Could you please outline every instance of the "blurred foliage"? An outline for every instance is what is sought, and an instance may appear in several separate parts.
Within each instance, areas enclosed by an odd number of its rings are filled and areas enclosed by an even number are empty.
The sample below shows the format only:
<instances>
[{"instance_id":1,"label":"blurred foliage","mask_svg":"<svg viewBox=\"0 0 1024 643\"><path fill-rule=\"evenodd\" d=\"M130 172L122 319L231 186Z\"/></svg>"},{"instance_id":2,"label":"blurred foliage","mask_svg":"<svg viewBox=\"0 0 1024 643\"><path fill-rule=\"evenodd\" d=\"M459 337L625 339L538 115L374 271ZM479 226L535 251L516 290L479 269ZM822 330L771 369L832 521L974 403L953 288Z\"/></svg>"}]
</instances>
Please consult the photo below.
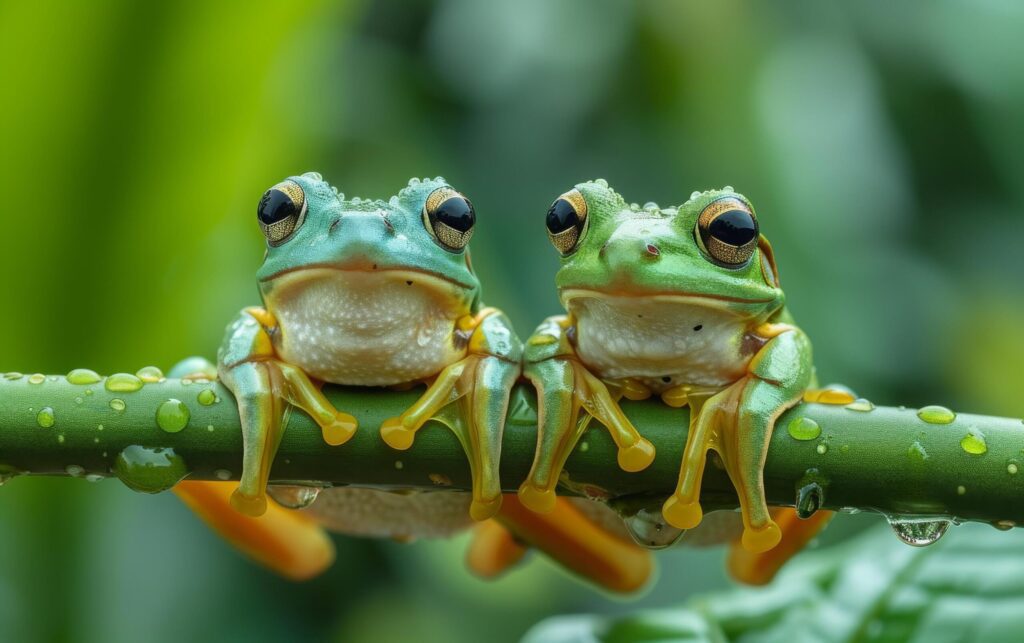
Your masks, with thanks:
<instances>
[{"instance_id":1,"label":"blurred foliage","mask_svg":"<svg viewBox=\"0 0 1024 643\"><path fill-rule=\"evenodd\" d=\"M349 195L388 196L413 176L442 174L474 199L481 221L472 245L489 303L505 308L523 333L558 307L550 281L558 261L545 238L541 218L550 201L577 181L603 176L630 200L680 204L692 190L731 184L752 199L776 251L793 311L816 344L819 373L881 403L916 405L941 401L969 411L1024 415L1019 390L1024 362L1024 255L1017 250L1024 227L1024 44L1024 7L1005 0L914 2L681 2L440 0L436 2L138 3L124 1L0 3L0 56L5 90L0 110L0 257L5 268L0 353L3 370L63 372L82 365L110 373L214 351L226 321L257 298L253 278L263 247L252 213L261 192L286 175L316 168ZM421 641L514 640L541 617L580 610L613 613L677 604L692 592L725 587L719 549L661 554L662 578L640 602L621 603L576 583L538 560L493 585L475 581L461 569L462 541L396 545L339 538L339 564L324 578L297 588L251 566L215 538L170 497L140 497L109 483L19 479L0 492L0 619L6 640L383 640L415 637ZM838 540L861 525L839 519L827 538Z\"/></svg>"},{"instance_id":2,"label":"blurred foliage","mask_svg":"<svg viewBox=\"0 0 1024 643\"><path fill-rule=\"evenodd\" d=\"M818 643L872 641L877 643L992 641L1019 640L1024 623L1024 541L975 523L954 530L931 547L915 548L902 545L883 526L841 545L806 555L783 570L769 589L760 590L743 589L702 596L691 601L688 608L640 612L625 618L557 617L535 627L522 643L650 643L670 641L712 643Z\"/></svg>"}]
</instances>

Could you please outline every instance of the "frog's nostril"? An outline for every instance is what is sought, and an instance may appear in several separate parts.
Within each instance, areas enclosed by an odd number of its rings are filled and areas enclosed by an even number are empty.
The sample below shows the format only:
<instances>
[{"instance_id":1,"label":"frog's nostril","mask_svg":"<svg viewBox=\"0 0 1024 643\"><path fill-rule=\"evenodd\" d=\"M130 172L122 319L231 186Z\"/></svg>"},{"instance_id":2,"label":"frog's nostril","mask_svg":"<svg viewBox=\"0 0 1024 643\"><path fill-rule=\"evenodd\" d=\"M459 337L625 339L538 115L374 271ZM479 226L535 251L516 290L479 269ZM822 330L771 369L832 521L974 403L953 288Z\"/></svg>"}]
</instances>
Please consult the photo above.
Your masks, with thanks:
<instances>
[{"instance_id":1,"label":"frog's nostril","mask_svg":"<svg viewBox=\"0 0 1024 643\"><path fill-rule=\"evenodd\" d=\"M341 217L336 217L330 224L328 230L328 235L334 232L341 222Z\"/></svg>"}]
</instances>

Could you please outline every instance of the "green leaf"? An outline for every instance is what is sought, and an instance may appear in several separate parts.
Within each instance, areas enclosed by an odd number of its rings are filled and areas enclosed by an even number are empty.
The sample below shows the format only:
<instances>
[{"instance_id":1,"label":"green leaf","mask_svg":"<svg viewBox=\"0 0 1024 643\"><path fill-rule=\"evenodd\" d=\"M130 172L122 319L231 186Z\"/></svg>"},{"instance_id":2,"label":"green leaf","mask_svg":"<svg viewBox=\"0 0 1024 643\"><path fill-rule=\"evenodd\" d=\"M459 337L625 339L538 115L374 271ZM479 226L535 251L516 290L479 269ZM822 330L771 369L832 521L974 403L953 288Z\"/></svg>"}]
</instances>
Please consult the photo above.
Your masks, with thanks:
<instances>
[{"instance_id":1,"label":"green leaf","mask_svg":"<svg viewBox=\"0 0 1024 643\"><path fill-rule=\"evenodd\" d=\"M994 641L1021 640L1024 629L1024 539L977 524L952 528L942 540L927 548L916 548L901 544L887 528L875 529L842 545L806 553L792 563L770 586L758 589L739 589L703 596L678 609L643 612L616 620L595 616L548 619L537 626L523 639L531 643L611 643L677 641L768 643L886 641Z\"/></svg>"}]
</instances>

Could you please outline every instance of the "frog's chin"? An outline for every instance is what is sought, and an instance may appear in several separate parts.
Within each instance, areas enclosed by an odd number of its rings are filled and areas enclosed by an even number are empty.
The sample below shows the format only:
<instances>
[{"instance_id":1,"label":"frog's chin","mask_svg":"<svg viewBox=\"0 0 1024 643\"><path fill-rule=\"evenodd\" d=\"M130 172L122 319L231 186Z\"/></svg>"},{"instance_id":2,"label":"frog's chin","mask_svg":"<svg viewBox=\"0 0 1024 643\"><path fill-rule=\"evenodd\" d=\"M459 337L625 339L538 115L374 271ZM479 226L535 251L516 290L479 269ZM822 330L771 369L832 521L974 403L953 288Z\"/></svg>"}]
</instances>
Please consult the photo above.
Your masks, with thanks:
<instances>
[{"instance_id":1,"label":"frog's chin","mask_svg":"<svg viewBox=\"0 0 1024 643\"><path fill-rule=\"evenodd\" d=\"M592 288L564 288L559 290L559 297L564 308L570 312L586 300L626 301L633 300L653 304L663 303L667 305L684 306L698 308L712 309L744 318L757 317L772 310L776 305L776 299L744 298L730 296L667 290L663 291L638 290L629 292L609 291Z\"/></svg>"}]
</instances>

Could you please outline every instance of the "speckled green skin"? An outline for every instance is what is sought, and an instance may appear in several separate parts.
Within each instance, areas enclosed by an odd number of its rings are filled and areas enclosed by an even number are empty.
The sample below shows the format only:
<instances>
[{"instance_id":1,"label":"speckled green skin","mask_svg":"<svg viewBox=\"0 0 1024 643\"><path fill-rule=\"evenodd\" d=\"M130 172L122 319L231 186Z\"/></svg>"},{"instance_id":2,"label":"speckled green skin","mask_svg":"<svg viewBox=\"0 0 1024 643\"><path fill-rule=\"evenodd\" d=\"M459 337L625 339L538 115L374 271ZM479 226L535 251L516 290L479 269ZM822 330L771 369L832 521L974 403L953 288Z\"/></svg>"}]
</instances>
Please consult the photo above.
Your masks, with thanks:
<instances>
[{"instance_id":1,"label":"speckled green skin","mask_svg":"<svg viewBox=\"0 0 1024 643\"><path fill-rule=\"evenodd\" d=\"M434 367L433 372L419 372L415 376L374 371L373 380L388 384L412 384L438 377L448 389L431 386L414 408L427 419L453 402L459 412L450 423L465 447L477 480L476 498L487 500L487 511L496 510L500 497L498 471L501 437L510 389L519 375L522 346L503 313L481 306L479 281L472 270L467 251L443 247L427 229L422 212L429 193L448 185L442 178L415 180L388 201L345 198L315 172L288 178L301 187L308 208L303 224L282 243L268 246L265 259L257 274L264 309L244 309L229 327L218 355L218 375L238 401L245 445L241 482L231 502L242 512L257 515L264 511L267 476L281 436L282 417L288 402L307 411L323 429L325 441L339 446L355 433L356 418L332 408L301 366L284 360L288 328L276 319L283 301L301 301L302 290L329 282L339 298L351 282L358 291L353 295L369 309L376 303L376 287L357 280L381 277L383 285L408 283L408 297L438 305L442 331L447 322L451 331L442 337L426 336L429 341L445 344L437 348L414 340L407 344L413 370ZM324 353L343 350L344 342L327 342L345 330L333 319L360 312L346 309L348 300L335 304L320 296L311 298L317 309L302 317L301 333L323 339L307 340L291 353L333 364L360 363L360 357ZM349 345L352 350L373 353L374 328L385 327L393 334L404 330L392 328L404 309L400 296L389 304L394 315L376 310L361 327L369 339ZM319 379L335 383L363 385L368 382L333 377L321 373ZM401 353L381 362L381 371L398 364L407 366ZM408 324L428 323L410 315ZM318 318L321 304L330 313ZM302 280L310 273L309 286Z\"/></svg>"},{"instance_id":2,"label":"speckled green skin","mask_svg":"<svg viewBox=\"0 0 1024 643\"><path fill-rule=\"evenodd\" d=\"M762 480L764 459L776 416L797 402L814 377L810 344L803 332L789 323L770 248L764 236L748 262L738 267L723 267L708 258L695 239L695 226L702 209L725 195L747 200L729 189L696 193L680 207L630 206L602 180L576 185L587 204L588 221L574 250L562 258L556 281L561 301L570 314L546 319L527 343L524 372L538 389L541 422L537 453L530 476L519 492L526 503L543 510L567 456L586 427L587 413L576 421L581 408L594 416L594 405L603 424L616 423L616 415L593 403L603 398L614 407L631 382L646 394L689 390L689 404L696 409L677 490L664 506L665 520L680 528L693 528L700 521L699 486L708 447L720 452L739 494L744 511L745 543L762 550L775 527L767 511ZM673 339L659 334L667 327L680 334L679 354L654 364L643 364L646 345ZM584 302L630 302L621 315L634 311L626 325L610 326L613 316L600 306L587 308ZM581 353L590 333L599 335L597 358ZM625 336L637 338L634 344L605 352L604 346ZM703 322L692 327L672 327L672 319L679 316ZM627 441L630 424L619 432ZM598 383L583 381L592 374ZM576 315L586 314L585 325Z\"/></svg>"}]
</instances>

